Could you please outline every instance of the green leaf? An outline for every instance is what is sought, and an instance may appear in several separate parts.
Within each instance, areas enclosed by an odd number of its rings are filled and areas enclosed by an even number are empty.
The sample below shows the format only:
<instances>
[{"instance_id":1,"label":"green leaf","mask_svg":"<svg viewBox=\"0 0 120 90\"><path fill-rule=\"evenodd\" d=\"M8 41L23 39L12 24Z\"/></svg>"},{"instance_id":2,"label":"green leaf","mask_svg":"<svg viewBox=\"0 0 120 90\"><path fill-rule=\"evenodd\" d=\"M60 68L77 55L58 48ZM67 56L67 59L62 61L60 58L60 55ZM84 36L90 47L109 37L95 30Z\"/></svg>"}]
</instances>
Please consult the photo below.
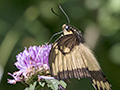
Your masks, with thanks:
<instances>
[{"instance_id":1,"label":"green leaf","mask_svg":"<svg viewBox=\"0 0 120 90\"><path fill-rule=\"evenodd\" d=\"M36 80L33 84L29 84L31 85L23 90L34 90L36 86L37 82Z\"/></svg>"},{"instance_id":2,"label":"green leaf","mask_svg":"<svg viewBox=\"0 0 120 90\"><path fill-rule=\"evenodd\" d=\"M45 80L47 84L47 86L54 90L58 90L58 85L60 85L65 88L66 88L67 84L63 81L61 81L63 80L59 81L55 79L51 79L53 80Z\"/></svg>"},{"instance_id":3,"label":"green leaf","mask_svg":"<svg viewBox=\"0 0 120 90\"><path fill-rule=\"evenodd\" d=\"M60 85L62 85L65 89L67 85L64 81L60 80Z\"/></svg>"},{"instance_id":4,"label":"green leaf","mask_svg":"<svg viewBox=\"0 0 120 90\"><path fill-rule=\"evenodd\" d=\"M39 82L39 85L43 87L45 86L45 82Z\"/></svg>"}]
</instances>

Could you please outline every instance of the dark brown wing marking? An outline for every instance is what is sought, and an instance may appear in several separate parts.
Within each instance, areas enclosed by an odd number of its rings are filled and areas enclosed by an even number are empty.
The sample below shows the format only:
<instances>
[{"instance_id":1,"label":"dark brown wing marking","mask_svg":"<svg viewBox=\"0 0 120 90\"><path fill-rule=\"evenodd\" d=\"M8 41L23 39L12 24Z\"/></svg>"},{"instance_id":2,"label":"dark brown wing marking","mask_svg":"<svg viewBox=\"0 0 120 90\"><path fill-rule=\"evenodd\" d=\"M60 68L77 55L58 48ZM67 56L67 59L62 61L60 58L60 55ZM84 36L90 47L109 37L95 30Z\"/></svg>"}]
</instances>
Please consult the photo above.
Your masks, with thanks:
<instances>
[{"instance_id":1,"label":"dark brown wing marking","mask_svg":"<svg viewBox=\"0 0 120 90\"><path fill-rule=\"evenodd\" d=\"M70 35L66 35L57 40L57 44L55 45L58 45L58 49L63 53L61 54L65 54L70 52L74 46L78 44L76 36L72 34L68 34ZM64 49L66 48L70 50L68 50ZM55 48L55 47L54 46L54 48Z\"/></svg>"},{"instance_id":2,"label":"dark brown wing marking","mask_svg":"<svg viewBox=\"0 0 120 90\"><path fill-rule=\"evenodd\" d=\"M105 76L102 71L89 71L89 72L91 76L91 78L90 79L93 85L96 89L97 90L112 90L111 87L110 83L109 82Z\"/></svg>"}]
</instances>

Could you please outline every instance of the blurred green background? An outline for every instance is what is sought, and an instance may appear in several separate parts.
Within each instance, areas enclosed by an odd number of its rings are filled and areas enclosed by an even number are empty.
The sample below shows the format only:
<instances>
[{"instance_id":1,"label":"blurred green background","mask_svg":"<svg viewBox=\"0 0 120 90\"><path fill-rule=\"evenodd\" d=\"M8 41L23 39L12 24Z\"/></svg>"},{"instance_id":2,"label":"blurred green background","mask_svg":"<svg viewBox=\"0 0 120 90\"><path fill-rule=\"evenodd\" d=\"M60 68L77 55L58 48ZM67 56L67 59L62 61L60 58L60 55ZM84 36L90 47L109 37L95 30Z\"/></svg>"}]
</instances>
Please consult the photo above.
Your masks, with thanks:
<instances>
[{"instance_id":1,"label":"blurred green background","mask_svg":"<svg viewBox=\"0 0 120 90\"><path fill-rule=\"evenodd\" d=\"M120 90L120 0L60 0L62 1L56 0L0 0L0 90L22 90L26 87L22 84L18 83L15 85L11 85L7 83L7 78L13 78L6 73L10 72L14 72L18 69L13 65L16 61L16 55L20 52L24 50L24 47L27 47L31 45L40 45L44 44L49 41L50 37L55 33L61 31L62 24L67 23L67 22L53 14L51 11L51 7L53 7L55 12L64 17L64 16L58 7L58 3L61 2L64 9L68 15L71 21L71 25L75 26L76 27L80 30L81 30L85 38L87 45L94 51L95 55L99 62L101 66L103 71L107 77L112 86L113 90ZM79 80L75 79L71 79L69 84L68 82L67 90L94 90L89 80L87 79L83 79ZM52 43L55 39L59 37L59 35L57 35L52 41Z\"/></svg>"}]
</instances>

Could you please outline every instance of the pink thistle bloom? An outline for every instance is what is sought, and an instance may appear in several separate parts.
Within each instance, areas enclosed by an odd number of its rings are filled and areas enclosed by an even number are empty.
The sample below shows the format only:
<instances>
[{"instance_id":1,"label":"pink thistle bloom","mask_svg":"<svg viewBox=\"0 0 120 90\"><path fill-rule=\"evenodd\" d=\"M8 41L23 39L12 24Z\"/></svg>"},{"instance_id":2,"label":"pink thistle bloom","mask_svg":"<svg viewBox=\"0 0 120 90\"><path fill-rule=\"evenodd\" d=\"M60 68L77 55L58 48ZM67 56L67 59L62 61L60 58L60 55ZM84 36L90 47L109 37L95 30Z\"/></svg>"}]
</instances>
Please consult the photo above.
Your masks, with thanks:
<instances>
[{"instance_id":1,"label":"pink thistle bloom","mask_svg":"<svg viewBox=\"0 0 120 90\"><path fill-rule=\"evenodd\" d=\"M16 55L17 62L15 62L15 66L17 67L19 71L14 72L13 74L9 73L8 74L12 76L15 79L8 79L8 83L12 84L16 84L16 82L20 82L28 84L30 84L34 82L33 78L34 79L40 79L40 76L46 76L46 78L46 79L50 77L47 77L47 76L51 76L47 74L50 74L49 68L49 64L48 60L50 51L52 46L51 44L49 45L45 44L47 45L37 46L39 47L35 46L30 46L27 50L26 46L25 49L22 53L21 51L18 55Z\"/></svg>"}]
</instances>

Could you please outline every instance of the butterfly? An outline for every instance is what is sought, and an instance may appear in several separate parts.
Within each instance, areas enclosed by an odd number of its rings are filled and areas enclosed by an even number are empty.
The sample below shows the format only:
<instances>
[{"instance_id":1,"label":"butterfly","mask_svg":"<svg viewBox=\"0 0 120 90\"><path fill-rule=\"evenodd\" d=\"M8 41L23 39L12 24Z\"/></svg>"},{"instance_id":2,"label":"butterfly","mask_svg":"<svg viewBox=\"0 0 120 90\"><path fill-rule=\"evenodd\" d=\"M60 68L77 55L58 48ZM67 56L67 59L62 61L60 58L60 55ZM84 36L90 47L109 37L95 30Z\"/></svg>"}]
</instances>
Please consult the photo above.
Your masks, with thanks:
<instances>
[{"instance_id":1,"label":"butterfly","mask_svg":"<svg viewBox=\"0 0 120 90\"><path fill-rule=\"evenodd\" d=\"M51 74L57 79L61 80L73 78L89 78L92 84L96 90L112 90L110 84L102 71L100 66L93 54L91 50L84 44L84 39L82 35L81 31L74 27L69 24L70 22L68 17L64 10L62 8L60 3L59 6L60 8L67 18L68 22L68 24L64 24L62 27L62 28L64 35L59 37L54 43L50 52L49 57L49 63ZM55 11L54 13L56 14Z\"/></svg>"}]
</instances>

